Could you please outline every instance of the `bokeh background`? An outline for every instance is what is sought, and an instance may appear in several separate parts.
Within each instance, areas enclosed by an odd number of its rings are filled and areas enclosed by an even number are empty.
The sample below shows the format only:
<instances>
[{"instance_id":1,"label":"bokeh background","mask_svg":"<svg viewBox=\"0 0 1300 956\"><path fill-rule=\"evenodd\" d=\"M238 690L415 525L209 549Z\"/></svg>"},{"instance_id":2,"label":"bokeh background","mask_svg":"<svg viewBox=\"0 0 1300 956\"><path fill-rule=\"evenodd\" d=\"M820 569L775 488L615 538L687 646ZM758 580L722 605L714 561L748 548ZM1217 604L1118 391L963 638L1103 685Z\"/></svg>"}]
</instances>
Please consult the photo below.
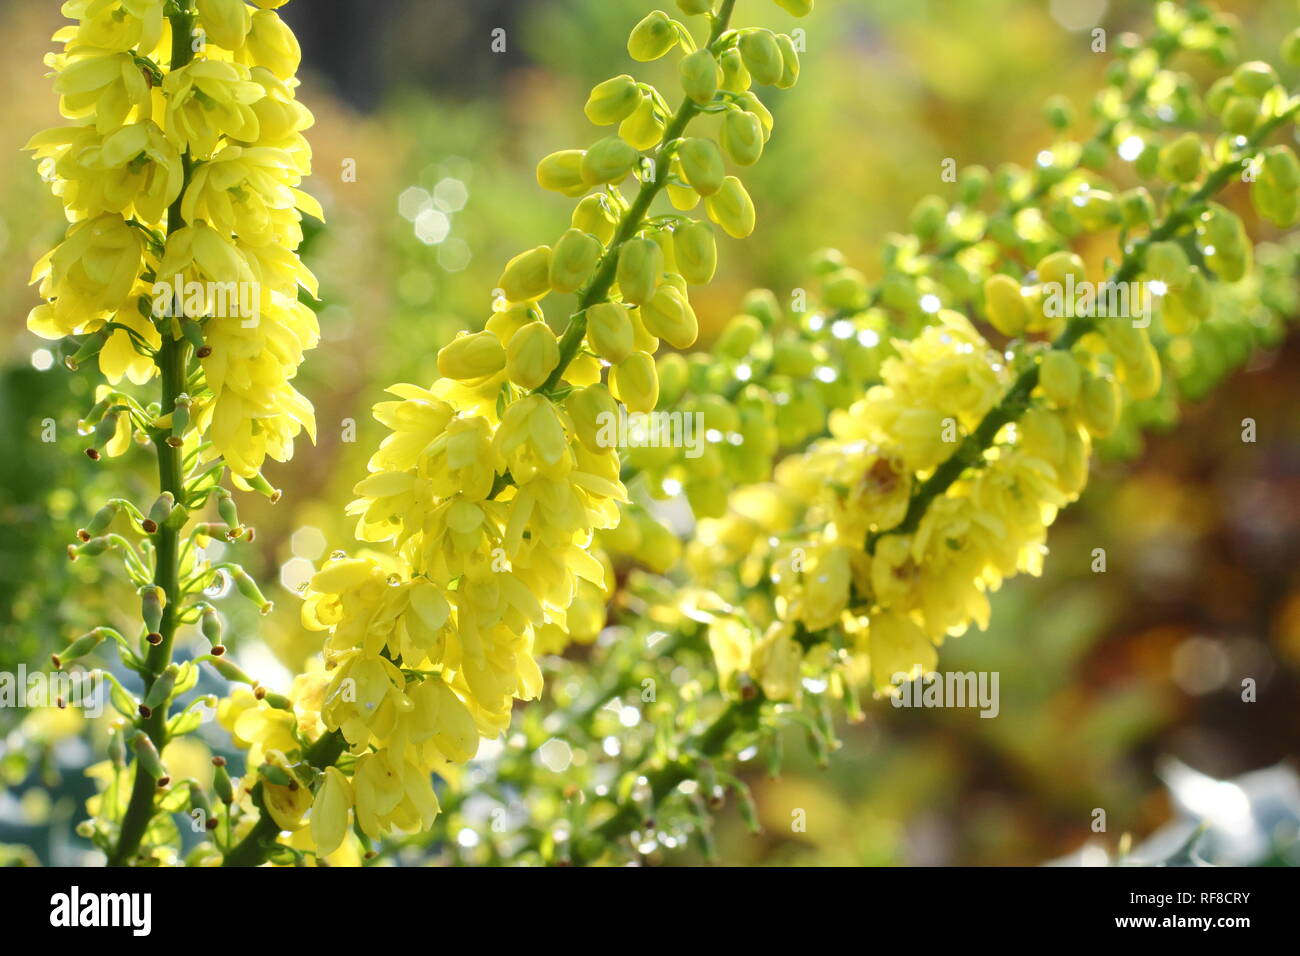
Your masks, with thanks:
<instances>
[{"instance_id":1,"label":"bokeh background","mask_svg":"<svg viewBox=\"0 0 1300 956\"><path fill-rule=\"evenodd\" d=\"M1013 582L996 596L993 626L947 645L943 667L1001 672L1001 716L982 721L974 711L910 711L872 704L865 722L842 730L844 747L822 771L791 747L782 779L749 774L769 835L749 838L732 810L721 815L718 855L727 863L1016 864L1104 859L1124 838L1165 834L1199 799L1230 836L1233 826L1268 831L1242 862L1295 862L1286 821L1300 803L1289 767L1300 749L1300 335L1255 357L1169 429L1123 458L1100 462L1084 500L1057 522L1046 576ZM502 262L566 228L570 203L536 188L533 164L545 153L595 139L580 109L592 84L629 68L623 43L647 5L641 0L297 0L282 10L305 49L303 100L315 113L316 174L306 186L325 203L329 225L310 236L304 256L323 281L322 343L304 365L298 385L316 404L321 440L269 474L287 493L277 506L247 502L258 539L239 559L265 582L278 607L270 619L237 619L233 643L242 662L272 684L296 671L320 645L298 622L297 587L328 550L351 539L341 511L380 433L367 411L388 383L433 380L437 348L460 329L482 327ZM1090 28L1143 30L1152 5L1135 0L821 0L814 18L795 22L766 0L742 0L737 19L807 32L801 83L770 98L779 131L747 182L758 208L759 230L744 244L722 239L720 277L696 299L705 345L751 287L769 287L781 298L810 282L810 254L832 245L870 276L882 241L924 193L943 190L938 163L1025 162L1050 140L1041 104L1062 92L1085 113L1109 58L1090 52ZM42 58L61 19L53 0L2 0L0 17L0 343L0 670L44 666L50 652L93 623L125 617L126 590L89 561L69 564L63 548L100 501L132 482L135 500L151 500L152 462L143 454L96 467L81 454L73 424L89 402L93 376L67 372L25 327L31 264L61 232L60 212L21 147L30 134L58 121ZM74 711L0 709L0 862L89 863L88 846L74 835L99 739ZM1243 53L1274 58L1277 40L1299 20L1294 0L1228 0L1243 24ZM809 832L788 834L788 806L809 807ZM669 87L671 66L650 65L642 75ZM1256 419L1258 441L1242 443L1241 420ZM1241 702L1242 679L1257 681L1258 701ZM1107 550L1107 572L1091 571L1093 548ZM1107 832L1092 832L1095 807L1107 810ZM57 423L58 442L39 440L46 419ZM506 52L491 52L491 33L504 28ZM1212 78L1211 64L1190 63L1189 72Z\"/></svg>"}]
</instances>

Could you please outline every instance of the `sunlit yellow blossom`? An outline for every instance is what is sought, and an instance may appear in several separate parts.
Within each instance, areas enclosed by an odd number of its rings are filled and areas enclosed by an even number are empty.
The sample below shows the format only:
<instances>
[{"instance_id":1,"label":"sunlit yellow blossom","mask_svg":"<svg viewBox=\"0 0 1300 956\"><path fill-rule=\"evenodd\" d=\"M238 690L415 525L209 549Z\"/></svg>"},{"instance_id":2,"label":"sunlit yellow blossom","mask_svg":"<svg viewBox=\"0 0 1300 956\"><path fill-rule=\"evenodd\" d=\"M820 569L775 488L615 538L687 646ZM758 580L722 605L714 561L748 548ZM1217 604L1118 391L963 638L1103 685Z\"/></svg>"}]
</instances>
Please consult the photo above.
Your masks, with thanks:
<instances>
[{"instance_id":1,"label":"sunlit yellow blossom","mask_svg":"<svg viewBox=\"0 0 1300 956\"><path fill-rule=\"evenodd\" d=\"M214 60L197 60L182 68L169 72L163 82L163 91L167 101L165 128L168 137L179 148L187 147L194 153L209 157L215 150L220 136L224 135L243 142L253 142L259 137L260 123L253 105L266 95L265 87L251 80L248 68L242 65Z\"/></svg>"}]
</instances>

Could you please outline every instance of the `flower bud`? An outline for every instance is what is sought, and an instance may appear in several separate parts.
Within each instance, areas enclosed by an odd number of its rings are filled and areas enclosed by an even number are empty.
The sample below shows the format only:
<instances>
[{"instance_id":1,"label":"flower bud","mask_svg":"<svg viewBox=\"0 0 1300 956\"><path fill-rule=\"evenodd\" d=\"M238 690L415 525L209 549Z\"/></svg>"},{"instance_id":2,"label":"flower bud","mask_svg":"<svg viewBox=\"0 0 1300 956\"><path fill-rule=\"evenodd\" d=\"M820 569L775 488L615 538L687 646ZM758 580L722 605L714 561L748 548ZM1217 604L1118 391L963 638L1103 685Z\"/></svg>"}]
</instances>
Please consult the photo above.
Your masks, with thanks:
<instances>
[{"instance_id":1,"label":"flower bud","mask_svg":"<svg viewBox=\"0 0 1300 956\"><path fill-rule=\"evenodd\" d=\"M237 590L246 599L258 606L259 612L264 615L269 613L273 607L272 603L266 599L253 579L242 567L234 566L229 571Z\"/></svg>"},{"instance_id":2,"label":"flower bud","mask_svg":"<svg viewBox=\"0 0 1300 956\"><path fill-rule=\"evenodd\" d=\"M232 541L243 536L244 528L240 523L234 498L228 490L223 488L218 488L215 493L217 498L218 512L221 518L229 527L229 536Z\"/></svg>"},{"instance_id":3,"label":"flower bud","mask_svg":"<svg viewBox=\"0 0 1300 956\"><path fill-rule=\"evenodd\" d=\"M614 236L619 217L612 208L607 197L603 193L584 197L578 204L571 218L572 227L595 236L603 244L608 244Z\"/></svg>"},{"instance_id":4,"label":"flower bud","mask_svg":"<svg viewBox=\"0 0 1300 956\"><path fill-rule=\"evenodd\" d=\"M612 420L617 414L617 404L604 385L598 383L584 388L574 389L564 400L565 407L573 421L578 439L590 450L597 453L606 449L598 439L603 425Z\"/></svg>"},{"instance_id":5,"label":"flower bud","mask_svg":"<svg viewBox=\"0 0 1300 956\"><path fill-rule=\"evenodd\" d=\"M1264 218L1282 228L1291 227L1300 217L1300 165L1291 149L1283 144L1265 150L1260 165L1259 174L1251 190L1253 204Z\"/></svg>"},{"instance_id":6,"label":"flower bud","mask_svg":"<svg viewBox=\"0 0 1300 956\"><path fill-rule=\"evenodd\" d=\"M1220 117L1223 126L1228 132L1240 135L1247 135L1253 130L1259 118L1261 105L1260 101L1252 97L1237 95L1232 95L1228 99Z\"/></svg>"},{"instance_id":7,"label":"flower bud","mask_svg":"<svg viewBox=\"0 0 1300 956\"><path fill-rule=\"evenodd\" d=\"M100 535L107 531L121 510L122 504L120 500L112 500L99 509L86 526L78 531L78 536L83 542Z\"/></svg>"},{"instance_id":8,"label":"flower bud","mask_svg":"<svg viewBox=\"0 0 1300 956\"><path fill-rule=\"evenodd\" d=\"M1300 28L1296 28L1284 39L1281 48L1282 57L1287 64L1294 67L1300 67Z\"/></svg>"},{"instance_id":9,"label":"flower bud","mask_svg":"<svg viewBox=\"0 0 1300 956\"><path fill-rule=\"evenodd\" d=\"M1040 368L1039 383L1050 401L1059 408L1069 408L1074 404L1079 395L1081 372L1079 364L1069 352L1058 349L1052 349L1043 356Z\"/></svg>"},{"instance_id":10,"label":"flower bud","mask_svg":"<svg viewBox=\"0 0 1300 956\"><path fill-rule=\"evenodd\" d=\"M722 52L720 59L720 65L722 72L721 88L734 93L740 93L749 89L752 81L751 77L738 50L733 47Z\"/></svg>"},{"instance_id":11,"label":"flower bud","mask_svg":"<svg viewBox=\"0 0 1300 956\"><path fill-rule=\"evenodd\" d=\"M588 185L615 184L625 179L637 164L640 158L638 151L618 136L610 136L599 141L587 150L582 160L581 171L583 179Z\"/></svg>"},{"instance_id":12,"label":"flower bud","mask_svg":"<svg viewBox=\"0 0 1300 956\"><path fill-rule=\"evenodd\" d=\"M162 787L167 781L167 775L155 745L148 735L141 731L137 731L132 738L132 747L136 755L139 767Z\"/></svg>"},{"instance_id":13,"label":"flower bud","mask_svg":"<svg viewBox=\"0 0 1300 956\"><path fill-rule=\"evenodd\" d=\"M248 9L243 0L196 0L196 8L204 31L213 43L227 50L237 50L244 45L245 38L251 27L251 20Z\"/></svg>"},{"instance_id":14,"label":"flower bud","mask_svg":"<svg viewBox=\"0 0 1300 956\"><path fill-rule=\"evenodd\" d=\"M623 361L633 350L633 325L627 310L617 303L605 302L587 308L587 339L593 350L600 356L613 364Z\"/></svg>"},{"instance_id":15,"label":"flower bud","mask_svg":"<svg viewBox=\"0 0 1300 956\"><path fill-rule=\"evenodd\" d=\"M1023 333L1029 319L1029 312L1021 291L1021 284L1010 276L999 273L990 277L984 284L985 310L988 321L1002 334L1011 337L1017 336Z\"/></svg>"},{"instance_id":16,"label":"flower bud","mask_svg":"<svg viewBox=\"0 0 1300 956\"><path fill-rule=\"evenodd\" d=\"M947 203L940 197L935 195L926 195L915 205L909 219L909 228L916 236L924 241L932 240L944 225L948 211Z\"/></svg>"},{"instance_id":17,"label":"flower bud","mask_svg":"<svg viewBox=\"0 0 1300 956\"><path fill-rule=\"evenodd\" d=\"M763 85L774 85L781 79L784 68L781 50L772 31L760 28L755 28L743 32L738 43L738 47L746 67L755 81Z\"/></svg>"},{"instance_id":18,"label":"flower bud","mask_svg":"<svg viewBox=\"0 0 1300 956\"><path fill-rule=\"evenodd\" d=\"M92 460L100 460L100 449L105 449L115 438L122 415L120 409L112 409L94 428L91 446L85 450L87 455Z\"/></svg>"},{"instance_id":19,"label":"flower bud","mask_svg":"<svg viewBox=\"0 0 1300 956\"><path fill-rule=\"evenodd\" d=\"M777 34L776 40L782 56L782 72L781 76L774 85L779 89L787 89L793 87L797 82L800 70L800 61L792 38L786 34Z\"/></svg>"},{"instance_id":20,"label":"flower bud","mask_svg":"<svg viewBox=\"0 0 1300 956\"><path fill-rule=\"evenodd\" d=\"M108 755L113 768L121 769L125 767L126 755L126 746L124 736L120 729L110 733L108 745Z\"/></svg>"},{"instance_id":21,"label":"flower bud","mask_svg":"<svg viewBox=\"0 0 1300 956\"><path fill-rule=\"evenodd\" d=\"M162 588L155 585L147 585L140 588L138 593L141 600L142 616L147 629L147 638L150 644L159 644L162 639L160 632L163 613L166 602L166 593Z\"/></svg>"},{"instance_id":22,"label":"flower bud","mask_svg":"<svg viewBox=\"0 0 1300 956\"><path fill-rule=\"evenodd\" d=\"M169 665L154 681L140 708L142 716L148 717L156 710L164 706L169 699L174 689L179 668L175 663Z\"/></svg>"},{"instance_id":23,"label":"flower bud","mask_svg":"<svg viewBox=\"0 0 1300 956\"><path fill-rule=\"evenodd\" d=\"M255 681L240 668L226 657L211 655L204 655L196 660L204 661L213 667L219 675L231 682L255 685Z\"/></svg>"},{"instance_id":24,"label":"flower bud","mask_svg":"<svg viewBox=\"0 0 1300 956\"><path fill-rule=\"evenodd\" d=\"M676 4L683 14L690 15L696 15L708 13L712 11L714 0L676 0Z\"/></svg>"},{"instance_id":25,"label":"flower bud","mask_svg":"<svg viewBox=\"0 0 1300 956\"><path fill-rule=\"evenodd\" d=\"M269 10L259 10L251 17L251 25L245 41L251 65L264 67L281 79L288 80L293 78L301 63L301 50L294 34L278 15Z\"/></svg>"},{"instance_id":26,"label":"flower bud","mask_svg":"<svg viewBox=\"0 0 1300 956\"><path fill-rule=\"evenodd\" d=\"M576 228L571 228L563 234L556 243L551 256L549 282L552 289L561 293L574 292L586 282L595 268L602 251L602 245L595 237Z\"/></svg>"},{"instance_id":27,"label":"flower bud","mask_svg":"<svg viewBox=\"0 0 1300 956\"><path fill-rule=\"evenodd\" d=\"M663 252L653 240L642 238L634 238L626 241L619 247L616 274L616 280L624 300L639 305L649 300L660 281L663 271Z\"/></svg>"},{"instance_id":28,"label":"flower bud","mask_svg":"<svg viewBox=\"0 0 1300 956\"><path fill-rule=\"evenodd\" d=\"M770 289L760 288L752 290L746 294L742 300L741 308L743 312L756 318L768 329L782 320L782 310L774 293Z\"/></svg>"},{"instance_id":29,"label":"flower bud","mask_svg":"<svg viewBox=\"0 0 1300 956\"><path fill-rule=\"evenodd\" d=\"M490 332L459 335L438 352L437 359L439 372L443 377L463 381L482 378L499 372L506 365L506 353L499 340Z\"/></svg>"},{"instance_id":30,"label":"flower bud","mask_svg":"<svg viewBox=\"0 0 1300 956\"><path fill-rule=\"evenodd\" d=\"M535 302L514 304L494 312L485 324L485 330L490 332L499 340L503 347L508 345L512 338L520 329L533 322L545 321L544 313L539 304Z\"/></svg>"},{"instance_id":31,"label":"flower bud","mask_svg":"<svg viewBox=\"0 0 1300 956\"><path fill-rule=\"evenodd\" d=\"M665 405L673 405L679 400L687 387L689 374L685 358L679 352L667 352L656 357L657 378L659 383L660 399Z\"/></svg>"},{"instance_id":32,"label":"flower bud","mask_svg":"<svg viewBox=\"0 0 1300 956\"><path fill-rule=\"evenodd\" d=\"M171 492L163 492L154 502L144 523L146 532L152 534L160 527L164 526L172 515L175 508L175 499Z\"/></svg>"},{"instance_id":33,"label":"flower bud","mask_svg":"<svg viewBox=\"0 0 1300 956\"><path fill-rule=\"evenodd\" d=\"M706 47L689 54L680 61L679 67L683 89L689 99L702 106L709 104L714 99L721 81L721 70L711 51Z\"/></svg>"},{"instance_id":34,"label":"flower bud","mask_svg":"<svg viewBox=\"0 0 1300 956\"><path fill-rule=\"evenodd\" d=\"M1144 400L1153 397L1159 392L1162 378L1162 371L1159 356L1149 338L1142 349L1135 356L1128 360L1121 360L1121 371L1124 383L1130 395L1136 400Z\"/></svg>"},{"instance_id":35,"label":"flower bud","mask_svg":"<svg viewBox=\"0 0 1300 956\"><path fill-rule=\"evenodd\" d=\"M803 17L808 15L812 11L814 4L814 0L775 0L778 6L795 17Z\"/></svg>"},{"instance_id":36,"label":"flower bud","mask_svg":"<svg viewBox=\"0 0 1300 956\"><path fill-rule=\"evenodd\" d=\"M720 188L726 174L722 156L717 146L710 140L702 138L687 138L681 142L677 149L677 158L680 163L683 176L693 189L702 196L712 195Z\"/></svg>"},{"instance_id":37,"label":"flower bud","mask_svg":"<svg viewBox=\"0 0 1300 956\"><path fill-rule=\"evenodd\" d=\"M550 291L549 276L552 249L548 246L542 245L519 254L509 260L498 280L497 285L504 293L507 300L511 302L523 302L542 298Z\"/></svg>"},{"instance_id":38,"label":"flower bud","mask_svg":"<svg viewBox=\"0 0 1300 956\"><path fill-rule=\"evenodd\" d=\"M651 412L658 402L658 383L653 357L642 351L636 351L612 368L609 378L611 393L632 412Z\"/></svg>"},{"instance_id":39,"label":"flower bud","mask_svg":"<svg viewBox=\"0 0 1300 956\"><path fill-rule=\"evenodd\" d=\"M567 149L551 153L542 159L537 166L536 177L539 185L543 188L573 198L583 195L590 188L582 176L582 169L585 151L577 149Z\"/></svg>"},{"instance_id":40,"label":"flower bud","mask_svg":"<svg viewBox=\"0 0 1300 956\"><path fill-rule=\"evenodd\" d=\"M1042 460L1056 468L1064 458L1066 441L1064 428L1059 415L1041 407L1031 407L1021 417L1017 425L1018 445L1029 454Z\"/></svg>"},{"instance_id":41,"label":"flower bud","mask_svg":"<svg viewBox=\"0 0 1300 956\"><path fill-rule=\"evenodd\" d=\"M601 126L610 125L621 121L631 114L640 103L643 95L634 78L626 73L602 82L593 88L584 107L584 113L593 124Z\"/></svg>"},{"instance_id":42,"label":"flower bud","mask_svg":"<svg viewBox=\"0 0 1300 956\"><path fill-rule=\"evenodd\" d=\"M630 313L633 329L633 351L642 351L652 355L659 349L659 340L648 332L643 324L640 308L633 308Z\"/></svg>"},{"instance_id":43,"label":"flower bud","mask_svg":"<svg viewBox=\"0 0 1300 956\"><path fill-rule=\"evenodd\" d=\"M822 297L825 305L838 311L855 312L864 308L868 300L868 294L866 278L860 271L851 267L844 267L836 270L825 277L822 286Z\"/></svg>"},{"instance_id":44,"label":"flower bud","mask_svg":"<svg viewBox=\"0 0 1300 956\"><path fill-rule=\"evenodd\" d=\"M1271 65L1262 61L1248 61L1237 66L1232 75L1234 87L1239 93L1259 100L1279 83L1278 76Z\"/></svg>"},{"instance_id":45,"label":"flower bud","mask_svg":"<svg viewBox=\"0 0 1300 956\"><path fill-rule=\"evenodd\" d=\"M1162 282L1171 287L1181 287L1188 278L1189 264L1186 253L1178 243L1170 241L1150 243L1145 252L1145 271L1151 278Z\"/></svg>"},{"instance_id":46,"label":"flower bud","mask_svg":"<svg viewBox=\"0 0 1300 956\"><path fill-rule=\"evenodd\" d=\"M1209 268L1225 282L1239 282L1250 269L1253 252L1253 247L1240 218L1226 208L1216 204L1210 204L1209 209L1202 216L1197 225L1197 242Z\"/></svg>"},{"instance_id":47,"label":"flower bud","mask_svg":"<svg viewBox=\"0 0 1300 956\"><path fill-rule=\"evenodd\" d=\"M647 331L664 340L677 349L685 349L693 345L698 336L698 322L687 295L668 283L664 283L656 291L652 298L641 307L641 315Z\"/></svg>"},{"instance_id":48,"label":"flower bud","mask_svg":"<svg viewBox=\"0 0 1300 956\"><path fill-rule=\"evenodd\" d=\"M1078 413L1083 424L1092 435L1099 438L1109 435L1119 422L1119 397L1117 385L1112 378L1099 376L1089 376L1081 386Z\"/></svg>"},{"instance_id":49,"label":"flower bud","mask_svg":"<svg viewBox=\"0 0 1300 956\"><path fill-rule=\"evenodd\" d=\"M1201 172L1204 149L1200 136L1194 132L1188 132L1167 144L1160 150L1157 168L1159 176L1168 181L1178 183L1187 183L1196 179Z\"/></svg>"},{"instance_id":50,"label":"flower bud","mask_svg":"<svg viewBox=\"0 0 1300 956\"><path fill-rule=\"evenodd\" d=\"M632 30L627 46L629 55L635 60L642 62L653 61L663 56L679 42L680 37L671 19L661 11L654 11L642 19Z\"/></svg>"},{"instance_id":51,"label":"flower bud","mask_svg":"<svg viewBox=\"0 0 1300 956\"><path fill-rule=\"evenodd\" d=\"M666 126L666 121L657 111L652 97L646 96L632 113L620 123L618 131L620 137L637 150L647 150L657 145L662 137Z\"/></svg>"},{"instance_id":52,"label":"flower bud","mask_svg":"<svg viewBox=\"0 0 1300 956\"><path fill-rule=\"evenodd\" d=\"M204 821L205 828L212 829L216 827L217 823L213 816L213 809L206 793L197 782L191 781L189 785L191 813L197 811L200 819Z\"/></svg>"},{"instance_id":53,"label":"flower bud","mask_svg":"<svg viewBox=\"0 0 1300 956\"><path fill-rule=\"evenodd\" d=\"M206 640L214 647L222 646L223 626L222 620L216 609L210 605L205 605L201 612L200 621L201 631Z\"/></svg>"},{"instance_id":54,"label":"flower bud","mask_svg":"<svg viewBox=\"0 0 1300 956\"><path fill-rule=\"evenodd\" d=\"M69 370L76 371L82 363L100 353L109 340L109 333L102 329L85 337L77 351L64 359L64 364Z\"/></svg>"},{"instance_id":55,"label":"flower bud","mask_svg":"<svg viewBox=\"0 0 1300 956\"><path fill-rule=\"evenodd\" d=\"M665 186L666 193L675 209L684 212L694 209L700 201L700 195L693 187L683 184L686 178L679 155L673 154L669 160L669 176Z\"/></svg>"},{"instance_id":56,"label":"flower bud","mask_svg":"<svg viewBox=\"0 0 1300 956\"><path fill-rule=\"evenodd\" d=\"M50 656L55 669L61 669L63 664L76 660L92 652L107 636L107 629L100 627L92 630L74 640L61 652Z\"/></svg>"},{"instance_id":57,"label":"flower bud","mask_svg":"<svg viewBox=\"0 0 1300 956\"><path fill-rule=\"evenodd\" d=\"M1049 254L1038 262L1036 269L1040 283L1066 285L1071 277L1076 284L1086 279L1086 268L1082 259L1076 254L1064 250Z\"/></svg>"},{"instance_id":58,"label":"flower bud","mask_svg":"<svg viewBox=\"0 0 1300 956\"><path fill-rule=\"evenodd\" d=\"M213 780L213 788L218 797L223 803L230 805L234 800L234 789L224 762L214 765Z\"/></svg>"},{"instance_id":59,"label":"flower bud","mask_svg":"<svg viewBox=\"0 0 1300 956\"><path fill-rule=\"evenodd\" d=\"M709 217L733 238L745 238L753 231L756 217L753 203L740 180L733 176L727 176L717 193L706 198L705 204Z\"/></svg>"},{"instance_id":60,"label":"flower bud","mask_svg":"<svg viewBox=\"0 0 1300 956\"><path fill-rule=\"evenodd\" d=\"M728 321L713 347L714 354L736 359L744 358L763 335L763 325L757 318L746 314L738 314Z\"/></svg>"},{"instance_id":61,"label":"flower bud","mask_svg":"<svg viewBox=\"0 0 1300 956\"><path fill-rule=\"evenodd\" d=\"M1155 210L1154 203L1148 190L1144 187L1137 187L1122 194L1119 199L1124 224L1129 227L1149 226L1155 218Z\"/></svg>"},{"instance_id":62,"label":"flower bud","mask_svg":"<svg viewBox=\"0 0 1300 956\"><path fill-rule=\"evenodd\" d=\"M817 364L817 358L810 345L799 338L787 337L774 344L772 361L774 369L779 373L795 379L803 379L811 375Z\"/></svg>"},{"instance_id":63,"label":"flower bud","mask_svg":"<svg viewBox=\"0 0 1300 956\"><path fill-rule=\"evenodd\" d=\"M1163 323L1167 331L1177 336L1191 331L1199 322L1210 314L1212 307L1212 294L1210 285L1203 272L1196 265L1187 269L1187 277L1181 287L1171 288L1162 299L1161 312Z\"/></svg>"},{"instance_id":64,"label":"flower bud","mask_svg":"<svg viewBox=\"0 0 1300 956\"><path fill-rule=\"evenodd\" d=\"M705 285L713 278L717 263L716 243L712 228L706 223L699 221L690 221L678 226L673 233L675 256L678 269L687 282L694 285Z\"/></svg>"},{"instance_id":65,"label":"flower bud","mask_svg":"<svg viewBox=\"0 0 1300 956\"><path fill-rule=\"evenodd\" d=\"M727 111L722 123L720 133L720 142L723 149L731 159L739 165L746 166L753 165L761 157L764 141L761 123L756 115L745 110L733 109Z\"/></svg>"},{"instance_id":66,"label":"flower bud","mask_svg":"<svg viewBox=\"0 0 1300 956\"><path fill-rule=\"evenodd\" d=\"M535 389L544 383L559 361L559 352L556 336L544 322L534 322L525 326L512 338L507 350L507 370L511 381L528 390Z\"/></svg>"}]
</instances>

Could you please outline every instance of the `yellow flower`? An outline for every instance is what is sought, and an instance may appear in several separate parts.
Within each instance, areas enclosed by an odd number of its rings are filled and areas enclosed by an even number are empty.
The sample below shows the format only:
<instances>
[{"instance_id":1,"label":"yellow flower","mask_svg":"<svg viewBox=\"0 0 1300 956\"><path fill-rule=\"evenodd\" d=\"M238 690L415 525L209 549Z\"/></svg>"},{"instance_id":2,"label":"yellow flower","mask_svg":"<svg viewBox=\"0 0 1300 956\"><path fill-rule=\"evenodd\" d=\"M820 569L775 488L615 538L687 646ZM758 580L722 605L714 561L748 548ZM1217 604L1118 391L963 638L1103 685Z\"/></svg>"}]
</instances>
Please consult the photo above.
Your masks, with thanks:
<instances>
[{"instance_id":1,"label":"yellow flower","mask_svg":"<svg viewBox=\"0 0 1300 956\"><path fill-rule=\"evenodd\" d=\"M259 137L260 124L253 105L266 95L265 88L252 80L247 66L214 60L198 60L167 74L162 84L166 100L165 129L168 137L179 149L188 148L199 157L212 156L222 135L238 141L251 142Z\"/></svg>"},{"instance_id":2,"label":"yellow flower","mask_svg":"<svg viewBox=\"0 0 1300 956\"><path fill-rule=\"evenodd\" d=\"M54 193L62 198L67 208L90 218L105 213L119 213L127 217L134 216L149 224L159 223L170 205L180 193L184 176L180 155L153 121L143 121L122 127L102 137L91 127L62 127L45 131L32 138L27 145L41 161L42 174L52 181Z\"/></svg>"},{"instance_id":3,"label":"yellow flower","mask_svg":"<svg viewBox=\"0 0 1300 956\"><path fill-rule=\"evenodd\" d=\"M899 684L932 671L937 663L937 654L933 645L917 625L904 614L885 612L872 616L868 633L868 643L873 679L877 693L887 695L897 695Z\"/></svg>"},{"instance_id":4,"label":"yellow flower","mask_svg":"<svg viewBox=\"0 0 1300 956\"><path fill-rule=\"evenodd\" d=\"M237 235L252 245L275 244L293 248L301 241L299 209L323 221L323 211L315 199L297 187L301 176L288 153L268 147L227 146L195 170L181 206L182 217L188 222L202 220L226 237Z\"/></svg>"},{"instance_id":5,"label":"yellow flower","mask_svg":"<svg viewBox=\"0 0 1300 956\"><path fill-rule=\"evenodd\" d=\"M48 58L58 73L53 87L60 96L60 112L66 118L79 120L92 118L96 131L105 135L123 126L133 114L137 120L151 119L152 101L150 86L130 53L122 52L104 52L91 47Z\"/></svg>"},{"instance_id":6,"label":"yellow flower","mask_svg":"<svg viewBox=\"0 0 1300 956\"><path fill-rule=\"evenodd\" d=\"M241 0L195 0L200 24L211 41L228 50L237 50L242 46L250 28L251 20L246 4Z\"/></svg>"},{"instance_id":7,"label":"yellow flower","mask_svg":"<svg viewBox=\"0 0 1300 956\"><path fill-rule=\"evenodd\" d=\"M162 36L164 19L164 0L65 0L61 8L63 17L80 21L74 31L76 45L114 51L126 51L137 47L146 55L157 47Z\"/></svg>"},{"instance_id":8,"label":"yellow flower","mask_svg":"<svg viewBox=\"0 0 1300 956\"><path fill-rule=\"evenodd\" d=\"M346 834L353 800L351 783L336 767L327 767L312 805L310 824L312 838L320 855L330 855L341 845Z\"/></svg>"},{"instance_id":9,"label":"yellow flower","mask_svg":"<svg viewBox=\"0 0 1300 956\"><path fill-rule=\"evenodd\" d=\"M40 280L40 293L49 303L33 310L28 321L30 330L46 338L56 338L97 327L105 314L122 308L132 290L144 264L144 238L118 214L106 214L73 224L62 242L38 261L33 271L32 282Z\"/></svg>"},{"instance_id":10,"label":"yellow flower","mask_svg":"<svg viewBox=\"0 0 1300 956\"><path fill-rule=\"evenodd\" d=\"M263 9L254 13L251 19L251 26L241 55L250 66L258 66L266 68L279 77L289 79L297 72L301 59L301 51L297 40L293 33L278 15L269 9Z\"/></svg>"}]
</instances>

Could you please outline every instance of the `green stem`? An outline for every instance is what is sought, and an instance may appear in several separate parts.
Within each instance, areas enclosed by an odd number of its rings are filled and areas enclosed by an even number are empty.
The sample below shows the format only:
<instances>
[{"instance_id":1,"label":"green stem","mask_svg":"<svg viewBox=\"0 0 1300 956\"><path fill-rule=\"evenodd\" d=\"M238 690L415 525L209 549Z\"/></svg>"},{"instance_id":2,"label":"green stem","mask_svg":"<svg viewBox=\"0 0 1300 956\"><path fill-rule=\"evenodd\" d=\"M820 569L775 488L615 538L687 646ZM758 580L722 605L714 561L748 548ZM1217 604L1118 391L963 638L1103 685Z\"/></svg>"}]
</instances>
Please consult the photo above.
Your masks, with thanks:
<instances>
[{"instance_id":1,"label":"green stem","mask_svg":"<svg viewBox=\"0 0 1300 956\"><path fill-rule=\"evenodd\" d=\"M155 535L155 584L167 595L159 631L161 642L150 646L145 659L144 696L170 663L182 593L179 582L179 528L164 522ZM132 791L121 824L118 841L107 861L108 866L126 866L135 854L153 817L157 783L137 766ZM161 414L166 416L174 410L176 399L185 389L188 345L173 334L169 321L164 323L156 361L161 373ZM160 491L170 492L177 503L185 501L180 448L169 444L170 429L154 429L151 436L157 451ZM182 68L193 59L191 36L194 14L186 8L168 16L172 31L171 70ZM162 705L139 723L161 754L166 742L167 705ZM184 162L185 171L181 193L168 210L167 231L169 236L183 225L180 209L184 190L190 179L190 160L187 152Z\"/></svg>"},{"instance_id":2,"label":"green stem","mask_svg":"<svg viewBox=\"0 0 1300 956\"><path fill-rule=\"evenodd\" d=\"M578 310L572 315L559 343L560 360L546 380L533 393L549 394L555 390L564 373L579 351L586 332L586 310L593 305L606 301L615 276L619 251L623 243L634 237L643 226L645 216L652 202L667 184L671 155L689 122L700 112L700 106L687 96L683 101L665 129L661 145L655 156L653 177L642 182L639 190L591 278L578 294ZM732 16L735 0L724 0L714 19L707 46L712 47L726 30Z\"/></svg>"}]
</instances>

